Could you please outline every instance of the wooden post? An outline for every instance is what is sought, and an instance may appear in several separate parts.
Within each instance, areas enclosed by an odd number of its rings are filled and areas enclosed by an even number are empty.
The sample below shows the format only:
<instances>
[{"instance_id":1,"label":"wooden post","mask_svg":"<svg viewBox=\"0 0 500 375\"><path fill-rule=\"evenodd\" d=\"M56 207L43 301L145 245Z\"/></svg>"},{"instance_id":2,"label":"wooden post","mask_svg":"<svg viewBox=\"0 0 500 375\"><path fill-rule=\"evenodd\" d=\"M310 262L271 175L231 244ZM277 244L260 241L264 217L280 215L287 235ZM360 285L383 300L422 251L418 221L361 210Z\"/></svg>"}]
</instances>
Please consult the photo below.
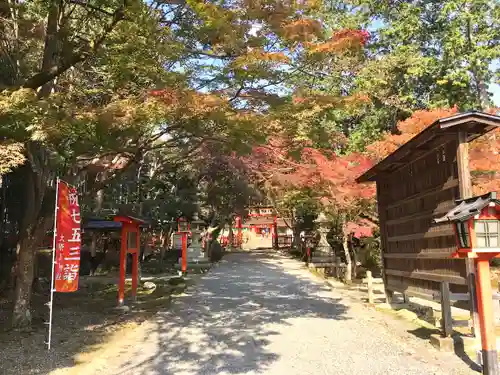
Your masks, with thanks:
<instances>
[{"instance_id":1,"label":"wooden post","mask_svg":"<svg viewBox=\"0 0 500 375\"><path fill-rule=\"evenodd\" d=\"M498 355L496 345L496 338L493 308L492 290L490 277L489 256L479 256L476 261L477 265L477 283L478 309L480 324L482 351L482 356L483 374L490 375L496 375L500 374L498 366Z\"/></svg>"},{"instance_id":2,"label":"wooden post","mask_svg":"<svg viewBox=\"0 0 500 375\"><path fill-rule=\"evenodd\" d=\"M140 238L139 231L135 232L133 232L136 237L136 241L137 247L133 253L132 254L132 289L131 293L132 297L132 301L136 301L138 282L139 257L140 242Z\"/></svg>"},{"instance_id":3,"label":"wooden post","mask_svg":"<svg viewBox=\"0 0 500 375\"><path fill-rule=\"evenodd\" d=\"M375 303L374 302L373 285L372 272L370 271L368 271L366 272L367 280L368 298L368 302L371 304Z\"/></svg>"},{"instance_id":4,"label":"wooden post","mask_svg":"<svg viewBox=\"0 0 500 375\"><path fill-rule=\"evenodd\" d=\"M127 238L128 228L124 225L122 226L121 235L120 260L120 275L118 291L118 306L123 306L124 304L125 278L126 276L126 270L127 248Z\"/></svg>"},{"instance_id":5,"label":"wooden post","mask_svg":"<svg viewBox=\"0 0 500 375\"><path fill-rule=\"evenodd\" d=\"M385 197L380 186L381 182L377 180L376 184L377 200L379 217L380 225L381 253L382 261L382 276L384 284L384 288L386 299L386 303L392 304L393 300L393 291L388 289L388 285L387 274L385 273L386 265L386 260L384 256L386 249L387 251L388 246L387 237L388 239L387 230L387 205Z\"/></svg>"},{"instance_id":6,"label":"wooden post","mask_svg":"<svg viewBox=\"0 0 500 375\"><path fill-rule=\"evenodd\" d=\"M477 284L477 279L475 270L476 266L474 260L475 259L466 259L467 276L469 291L469 306L471 314L472 324L471 333L476 339L480 341L481 339L480 320L478 310Z\"/></svg>"},{"instance_id":7,"label":"wooden post","mask_svg":"<svg viewBox=\"0 0 500 375\"><path fill-rule=\"evenodd\" d=\"M467 142L467 132L463 131L459 131L458 136L457 161L459 184L460 198L464 199L472 197L472 187L469 160L469 146ZM475 268L474 259L465 258L466 272L470 298L469 302L470 308L470 314L472 321L472 334L477 337L480 335L479 323L479 319L477 303L477 298L475 278Z\"/></svg>"},{"instance_id":8,"label":"wooden post","mask_svg":"<svg viewBox=\"0 0 500 375\"><path fill-rule=\"evenodd\" d=\"M181 270L183 274L185 274L187 270L187 234L186 232L182 232L181 239L182 237L182 261Z\"/></svg>"},{"instance_id":9,"label":"wooden post","mask_svg":"<svg viewBox=\"0 0 500 375\"><path fill-rule=\"evenodd\" d=\"M132 289L131 291L132 301L136 300L138 284L138 253L136 252L132 254Z\"/></svg>"},{"instance_id":10,"label":"wooden post","mask_svg":"<svg viewBox=\"0 0 500 375\"><path fill-rule=\"evenodd\" d=\"M442 328L442 333L444 337L450 337L453 331L452 321L451 304L450 297L449 282L445 281L441 283L440 293L441 295L441 300L442 322L441 321Z\"/></svg>"}]
</instances>

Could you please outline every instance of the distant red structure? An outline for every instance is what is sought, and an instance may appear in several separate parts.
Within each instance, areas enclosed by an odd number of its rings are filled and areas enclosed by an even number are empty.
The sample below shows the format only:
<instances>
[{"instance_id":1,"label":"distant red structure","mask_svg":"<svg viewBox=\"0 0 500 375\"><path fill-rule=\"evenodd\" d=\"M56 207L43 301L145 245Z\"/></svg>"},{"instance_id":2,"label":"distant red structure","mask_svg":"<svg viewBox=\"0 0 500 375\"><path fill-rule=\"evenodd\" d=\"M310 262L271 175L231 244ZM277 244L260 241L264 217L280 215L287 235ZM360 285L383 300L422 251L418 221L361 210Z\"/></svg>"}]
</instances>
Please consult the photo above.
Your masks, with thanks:
<instances>
[{"instance_id":1,"label":"distant red structure","mask_svg":"<svg viewBox=\"0 0 500 375\"><path fill-rule=\"evenodd\" d=\"M249 218L245 224L249 229L251 231L257 234L261 234L263 230L269 229L272 233L275 222L276 216L272 207L251 207L248 214Z\"/></svg>"}]
</instances>

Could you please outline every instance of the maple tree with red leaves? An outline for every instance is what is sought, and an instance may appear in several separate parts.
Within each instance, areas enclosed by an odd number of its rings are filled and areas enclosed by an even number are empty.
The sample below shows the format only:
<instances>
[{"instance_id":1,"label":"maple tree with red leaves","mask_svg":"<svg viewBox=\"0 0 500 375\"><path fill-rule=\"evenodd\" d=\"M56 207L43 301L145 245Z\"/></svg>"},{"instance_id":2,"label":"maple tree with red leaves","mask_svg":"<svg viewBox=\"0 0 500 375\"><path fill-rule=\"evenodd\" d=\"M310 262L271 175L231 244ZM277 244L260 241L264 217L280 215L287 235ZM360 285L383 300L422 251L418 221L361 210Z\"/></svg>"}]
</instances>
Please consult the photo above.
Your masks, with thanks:
<instances>
[{"instance_id":1,"label":"maple tree with red leaves","mask_svg":"<svg viewBox=\"0 0 500 375\"><path fill-rule=\"evenodd\" d=\"M469 144L469 160L474 194L478 195L493 191L500 192L500 129L495 130L480 137ZM438 120L456 114L459 110L455 107L450 109L423 110L414 112L412 116L398 124L399 134L386 133L382 139L367 147L367 155L377 162L381 160ZM488 113L495 113L498 109L490 109Z\"/></svg>"},{"instance_id":2,"label":"maple tree with red leaves","mask_svg":"<svg viewBox=\"0 0 500 375\"><path fill-rule=\"evenodd\" d=\"M310 189L314 191L325 212L331 213L338 217L341 227L339 235L341 240L346 262L345 280L349 282L356 267L352 260L349 242L351 233L360 231L360 225L364 227L366 232L372 232L365 220L362 220L362 216L371 218L375 216L369 212L368 207L374 207L375 187L371 184L357 184L355 180L361 173L372 166L373 161L365 155L358 153L351 153L347 155L340 155L329 150L322 150L312 147L305 142L297 144L280 139L274 139L265 145L255 147L251 156L244 158L249 170L261 180L271 195L282 196L288 191L295 189ZM291 155L295 148L299 156L294 159Z\"/></svg>"},{"instance_id":3,"label":"maple tree with red leaves","mask_svg":"<svg viewBox=\"0 0 500 375\"><path fill-rule=\"evenodd\" d=\"M358 203L373 201L375 193L374 186L357 184L355 180L361 173L372 166L373 161L365 155L358 153L353 153L346 155L339 155L331 151L317 149L302 143L287 142L282 139L271 139L266 145L254 147L252 155L242 158L250 171L265 187L269 194L279 196L290 190L308 188L313 190L326 211L337 212L350 212L352 216L357 217L359 213ZM298 157L292 157L293 154L298 154Z\"/></svg>"}]
</instances>

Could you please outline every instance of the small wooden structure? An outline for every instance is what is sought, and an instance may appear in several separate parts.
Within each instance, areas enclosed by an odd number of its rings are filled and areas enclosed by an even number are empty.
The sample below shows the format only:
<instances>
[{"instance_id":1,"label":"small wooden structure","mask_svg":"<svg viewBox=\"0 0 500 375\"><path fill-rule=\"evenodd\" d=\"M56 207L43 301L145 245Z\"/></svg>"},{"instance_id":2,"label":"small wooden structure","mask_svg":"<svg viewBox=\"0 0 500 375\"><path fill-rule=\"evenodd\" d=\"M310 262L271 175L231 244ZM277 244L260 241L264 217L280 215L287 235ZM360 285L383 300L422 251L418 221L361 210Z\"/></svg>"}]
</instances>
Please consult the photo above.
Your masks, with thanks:
<instances>
[{"instance_id":1,"label":"small wooden structure","mask_svg":"<svg viewBox=\"0 0 500 375\"><path fill-rule=\"evenodd\" d=\"M120 273L118 287L118 305L122 306L124 303L126 268L127 258L127 254L132 254L132 286L131 295L133 302L136 299L138 283L138 267L140 248L140 226L146 223L144 220L130 216L118 215L114 217L113 221L122 224L121 231L120 265Z\"/></svg>"},{"instance_id":2,"label":"small wooden structure","mask_svg":"<svg viewBox=\"0 0 500 375\"><path fill-rule=\"evenodd\" d=\"M496 193L492 192L482 196L456 201L457 205L442 217L435 219L435 223L453 222L458 250L454 256L461 258L473 259L475 263L477 272L476 283L476 288L478 299L478 311L480 326L482 349L483 374L492 375L499 375L494 316L492 298L492 293L489 263L492 258L500 255L500 200L496 198Z\"/></svg>"},{"instance_id":3,"label":"small wooden structure","mask_svg":"<svg viewBox=\"0 0 500 375\"><path fill-rule=\"evenodd\" d=\"M500 126L500 117L479 112L469 112L438 120L424 130L357 179L361 183L375 181L377 185L377 195L380 223L383 263L383 275L387 298L390 302L394 291L431 299L433 294L440 291L442 282L449 282L452 292L463 292L468 290L474 279L474 267L473 262L452 256L457 252L453 225L445 222L434 224L434 219L443 215L455 206L455 200L472 197L472 189L468 153L468 142ZM473 290L471 290L471 303L474 304ZM474 316L474 326L477 327L477 316ZM476 311L473 305L471 310Z\"/></svg>"},{"instance_id":4,"label":"small wooden structure","mask_svg":"<svg viewBox=\"0 0 500 375\"><path fill-rule=\"evenodd\" d=\"M115 215L112 220L105 220L94 218L87 221L84 225L84 230L97 231L120 231L120 256L118 290L118 306L124 305L125 286L127 254L131 254L132 258L132 300L135 300L137 291L138 281L138 266L140 251L140 227L146 225L146 221L138 218L126 215Z\"/></svg>"}]
</instances>

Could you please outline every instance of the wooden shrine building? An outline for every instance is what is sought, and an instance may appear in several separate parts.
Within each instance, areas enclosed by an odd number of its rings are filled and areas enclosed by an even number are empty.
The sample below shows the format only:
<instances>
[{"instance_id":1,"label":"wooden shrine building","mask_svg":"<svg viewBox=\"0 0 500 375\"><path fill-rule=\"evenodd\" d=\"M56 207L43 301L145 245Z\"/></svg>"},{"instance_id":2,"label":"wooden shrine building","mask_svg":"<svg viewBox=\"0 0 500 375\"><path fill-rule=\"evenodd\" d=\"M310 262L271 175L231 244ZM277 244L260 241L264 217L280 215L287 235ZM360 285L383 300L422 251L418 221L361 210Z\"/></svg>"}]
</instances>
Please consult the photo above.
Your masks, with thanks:
<instances>
[{"instance_id":1,"label":"wooden shrine building","mask_svg":"<svg viewBox=\"0 0 500 375\"><path fill-rule=\"evenodd\" d=\"M440 282L448 281L453 292L468 292L474 267L470 260L451 257L457 250L453 225L446 222L435 224L433 220L444 215L455 206L455 200L472 197L472 190L467 143L500 126L500 117L480 112L467 112L438 120L358 178L358 183L376 182L383 262L383 274L387 297L390 302L393 291L425 298L432 298L432 294L440 290Z\"/></svg>"}]
</instances>

